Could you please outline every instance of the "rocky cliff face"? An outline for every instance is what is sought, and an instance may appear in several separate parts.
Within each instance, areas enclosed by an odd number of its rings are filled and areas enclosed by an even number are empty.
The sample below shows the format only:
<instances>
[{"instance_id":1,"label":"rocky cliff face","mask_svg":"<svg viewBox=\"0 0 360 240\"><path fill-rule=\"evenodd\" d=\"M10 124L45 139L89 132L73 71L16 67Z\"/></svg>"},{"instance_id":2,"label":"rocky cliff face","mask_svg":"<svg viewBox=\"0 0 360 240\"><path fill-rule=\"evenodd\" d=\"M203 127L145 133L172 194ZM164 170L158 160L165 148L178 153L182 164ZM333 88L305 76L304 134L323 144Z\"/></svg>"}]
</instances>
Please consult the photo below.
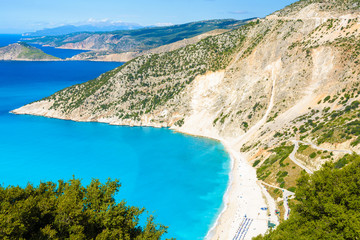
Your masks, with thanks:
<instances>
[{"instance_id":1,"label":"rocky cliff face","mask_svg":"<svg viewBox=\"0 0 360 240\"><path fill-rule=\"evenodd\" d=\"M0 48L0 60L11 60L32 61L47 61L60 60L59 58L46 54L42 51L25 43L15 43L4 47Z\"/></svg>"},{"instance_id":2,"label":"rocky cliff face","mask_svg":"<svg viewBox=\"0 0 360 240\"><path fill-rule=\"evenodd\" d=\"M236 152L242 152L253 166L257 168L257 175L260 180L278 187L292 189L295 185L295 179L303 169L289 157L294 148L294 142L300 139L308 144L314 143L324 148L319 148L302 146L293 153L301 163L312 171L318 169L321 163L330 160L335 161L343 156L345 152L329 153L328 149L345 149L359 152L360 133L357 129L360 113L359 106L360 90L359 86L360 74L360 25L359 2L354 0L345 1L317 1L303 0L269 16L265 19L254 21L238 29L205 39L195 44L167 53L145 55L131 61L119 68L104 74L92 81L65 89L47 98L13 111L20 114L30 114L81 121L98 121L113 124L164 127L170 127L188 133L222 139ZM234 233L225 228L217 230L214 234L214 239L226 239ZM271 193L275 199L282 195L272 189Z\"/></svg>"}]
</instances>

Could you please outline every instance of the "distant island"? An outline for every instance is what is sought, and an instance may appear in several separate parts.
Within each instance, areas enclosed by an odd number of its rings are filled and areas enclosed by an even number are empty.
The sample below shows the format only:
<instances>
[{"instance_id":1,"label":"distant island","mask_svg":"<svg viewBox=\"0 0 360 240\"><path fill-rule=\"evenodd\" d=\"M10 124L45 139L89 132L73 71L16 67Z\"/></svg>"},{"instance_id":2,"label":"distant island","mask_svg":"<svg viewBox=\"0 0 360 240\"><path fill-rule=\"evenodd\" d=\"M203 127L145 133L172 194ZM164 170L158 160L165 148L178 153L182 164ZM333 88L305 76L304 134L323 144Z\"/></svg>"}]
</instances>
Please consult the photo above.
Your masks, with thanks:
<instances>
[{"instance_id":1,"label":"distant island","mask_svg":"<svg viewBox=\"0 0 360 240\"><path fill-rule=\"evenodd\" d=\"M45 53L41 50L26 43L22 42L18 43L16 43L3 47L0 48L0 60L32 61L54 61L61 60L61 59L51 55Z\"/></svg>"}]
</instances>

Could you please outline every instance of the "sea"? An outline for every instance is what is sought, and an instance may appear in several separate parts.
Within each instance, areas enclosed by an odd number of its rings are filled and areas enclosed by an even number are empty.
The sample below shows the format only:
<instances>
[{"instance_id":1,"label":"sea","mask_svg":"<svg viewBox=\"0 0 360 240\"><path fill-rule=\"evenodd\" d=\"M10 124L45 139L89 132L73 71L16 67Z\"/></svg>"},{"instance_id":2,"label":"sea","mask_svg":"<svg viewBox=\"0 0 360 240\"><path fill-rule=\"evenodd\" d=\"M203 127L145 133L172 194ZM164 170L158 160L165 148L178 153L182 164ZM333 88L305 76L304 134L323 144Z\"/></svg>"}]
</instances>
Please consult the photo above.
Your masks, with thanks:
<instances>
[{"instance_id":1,"label":"sea","mask_svg":"<svg viewBox=\"0 0 360 240\"><path fill-rule=\"evenodd\" d=\"M122 65L122 63L77 61L47 62L0 61L0 184L5 187L10 185L23 187L30 183L36 185L41 181L69 180L74 177L81 179L84 185L90 184L91 179L96 178L104 182L109 178L120 180L122 186L116 197L117 201L124 200L130 205L146 208L148 214L155 215L155 221L170 227L163 239L172 237L182 240L190 240L203 239L221 211L223 198L229 179L230 159L222 144L214 140L186 135L164 128L113 126L100 123L76 122L35 116L10 114L10 111L23 105L43 98L63 88L93 79L105 72ZM79 50L69 50L44 47L43 51L63 59L79 53ZM0 38L0 47L20 40L21 36L2 34Z\"/></svg>"}]
</instances>

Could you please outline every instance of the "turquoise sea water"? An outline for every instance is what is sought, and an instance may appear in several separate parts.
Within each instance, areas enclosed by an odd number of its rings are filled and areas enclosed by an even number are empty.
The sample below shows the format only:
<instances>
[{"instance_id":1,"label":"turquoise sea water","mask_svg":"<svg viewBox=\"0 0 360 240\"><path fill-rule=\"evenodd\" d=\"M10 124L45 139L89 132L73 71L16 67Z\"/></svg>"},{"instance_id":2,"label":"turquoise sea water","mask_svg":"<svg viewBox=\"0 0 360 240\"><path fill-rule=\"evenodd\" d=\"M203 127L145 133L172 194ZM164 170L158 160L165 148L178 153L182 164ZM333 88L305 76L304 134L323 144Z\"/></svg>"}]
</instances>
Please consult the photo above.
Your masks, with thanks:
<instances>
[{"instance_id":1,"label":"turquoise sea water","mask_svg":"<svg viewBox=\"0 0 360 240\"><path fill-rule=\"evenodd\" d=\"M203 238L219 212L228 181L229 157L220 143L207 139L188 136L165 129L114 126L98 123L84 123L32 116L10 114L9 111L25 104L42 98L65 87L92 79L104 72L121 65L120 63L86 62L20 62L0 61L0 184L5 185L19 185L24 186L29 182L37 184L41 181L64 179L68 180L74 175L86 184L94 177L104 181L109 177L120 179L122 187L116 199L126 199L129 204L144 207L156 216L156 221L170 227L168 237L190 240Z\"/></svg>"}]
</instances>

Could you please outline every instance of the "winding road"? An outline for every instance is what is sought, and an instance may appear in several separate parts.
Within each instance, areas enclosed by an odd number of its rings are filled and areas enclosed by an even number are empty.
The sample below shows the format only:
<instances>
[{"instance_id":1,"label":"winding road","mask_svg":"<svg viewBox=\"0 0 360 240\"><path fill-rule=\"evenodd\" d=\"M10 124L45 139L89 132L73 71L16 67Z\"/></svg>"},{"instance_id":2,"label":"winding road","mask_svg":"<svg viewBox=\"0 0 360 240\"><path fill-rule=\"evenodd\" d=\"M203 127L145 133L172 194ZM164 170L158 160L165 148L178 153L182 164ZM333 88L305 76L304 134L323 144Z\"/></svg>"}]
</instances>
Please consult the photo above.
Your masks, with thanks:
<instances>
[{"instance_id":1,"label":"winding road","mask_svg":"<svg viewBox=\"0 0 360 240\"><path fill-rule=\"evenodd\" d=\"M309 145L313 148L317 150L326 151L336 152L352 154L354 152L350 150L338 150L328 149L322 148L312 143L298 140L291 140L291 141L295 146L289 157L294 163L303 169L309 174L313 174L313 171L306 167L306 166L296 159L295 155L299 148L299 144ZM290 209L288 205L288 199L293 196L295 196L295 193L279 187L261 181L260 183L263 185L282 190L283 192L283 203L285 211L284 221L288 219L290 213Z\"/></svg>"},{"instance_id":2,"label":"winding road","mask_svg":"<svg viewBox=\"0 0 360 240\"><path fill-rule=\"evenodd\" d=\"M350 150L335 150L322 148L312 143L302 141L298 140L291 140L291 142L295 145L294 149L289 156L290 159L296 164L300 167L304 169L307 173L312 174L313 174L313 171L308 168L296 159L295 155L299 148L299 143L306 145L310 145L313 148L317 150L325 151L336 152L352 154L354 152Z\"/></svg>"},{"instance_id":3,"label":"winding road","mask_svg":"<svg viewBox=\"0 0 360 240\"><path fill-rule=\"evenodd\" d=\"M289 158L297 165L306 171L307 173L312 174L313 174L313 171L312 171L296 159L295 155L299 148L299 141L295 140L291 140L294 144L295 146L292 152L290 153Z\"/></svg>"}]
</instances>

